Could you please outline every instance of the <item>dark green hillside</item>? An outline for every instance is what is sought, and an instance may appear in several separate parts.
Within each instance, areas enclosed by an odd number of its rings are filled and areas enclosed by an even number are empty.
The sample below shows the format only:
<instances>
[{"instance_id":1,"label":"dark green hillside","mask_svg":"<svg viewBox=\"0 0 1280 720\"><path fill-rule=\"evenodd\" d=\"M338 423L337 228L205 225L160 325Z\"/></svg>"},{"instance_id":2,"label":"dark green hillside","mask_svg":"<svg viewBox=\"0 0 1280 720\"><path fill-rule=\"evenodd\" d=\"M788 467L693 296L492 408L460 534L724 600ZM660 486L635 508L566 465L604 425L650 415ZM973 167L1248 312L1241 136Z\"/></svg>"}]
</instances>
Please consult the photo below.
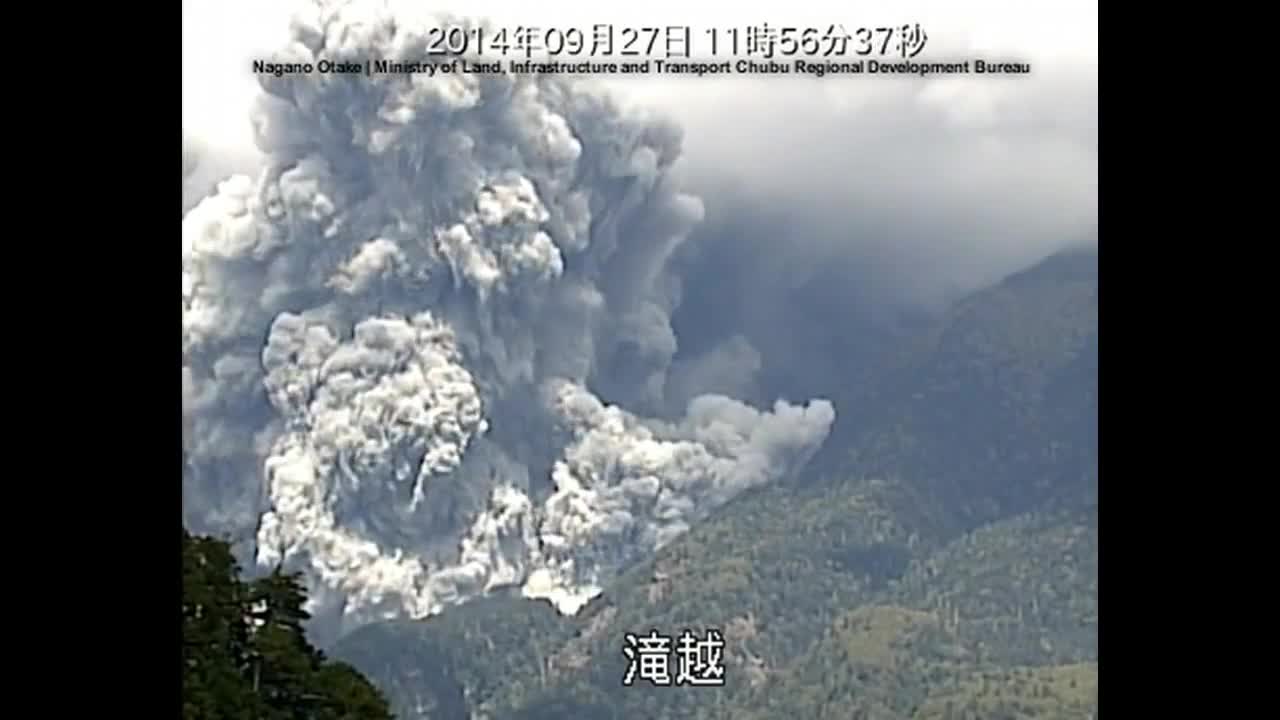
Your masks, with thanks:
<instances>
[{"instance_id":1,"label":"dark green hillside","mask_svg":"<svg viewBox=\"0 0 1280 720\"><path fill-rule=\"evenodd\" d=\"M841 717L838 708L858 707L880 718L946 717L945 706L980 708L976 716L1075 717L1093 707L1096 679L1097 613L1097 528L1086 519L1055 516L1024 516L977 530L913 565L907 576L874 604L855 608L838 618L809 652L743 710L745 717L776 717L789 706L816 707L819 717ZM1060 672L1077 679L1057 694L1045 694L1044 685L1052 689Z\"/></svg>"},{"instance_id":2,"label":"dark green hillside","mask_svg":"<svg viewBox=\"0 0 1280 720\"><path fill-rule=\"evenodd\" d=\"M1080 508L1096 499L1097 369L1097 253L1077 251L1056 256L960 303L912 349L912 358L886 380L873 408L862 411L875 417L858 436L846 439L854 473L860 476L897 476L946 505L958 531L1033 509L1051 498Z\"/></svg>"},{"instance_id":3,"label":"dark green hillside","mask_svg":"<svg viewBox=\"0 0 1280 720\"><path fill-rule=\"evenodd\" d=\"M523 696L542 686L545 669L541 664L564 642L572 628L572 620L559 614L546 602L504 596L481 599L453 609L427 622L392 622L363 627L345 638L333 649L333 655L361 668L393 698L399 717L468 718L468 708L483 706L500 689Z\"/></svg>"},{"instance_id":4,"label":"dark green hillside","mask_svg":"<svg viewBox=\"0 0 1280 720\"><path fill-rule=\"evenodd\" d=\"M1096 515L1077 513L1021 516L976 530L915 564L891 595L899 605L935 612L948 623L961 646L971 649L982 661L1005 665L1053 665L1086 662L1096 656L1098 556Z\"/></svg>"}]
</instances>

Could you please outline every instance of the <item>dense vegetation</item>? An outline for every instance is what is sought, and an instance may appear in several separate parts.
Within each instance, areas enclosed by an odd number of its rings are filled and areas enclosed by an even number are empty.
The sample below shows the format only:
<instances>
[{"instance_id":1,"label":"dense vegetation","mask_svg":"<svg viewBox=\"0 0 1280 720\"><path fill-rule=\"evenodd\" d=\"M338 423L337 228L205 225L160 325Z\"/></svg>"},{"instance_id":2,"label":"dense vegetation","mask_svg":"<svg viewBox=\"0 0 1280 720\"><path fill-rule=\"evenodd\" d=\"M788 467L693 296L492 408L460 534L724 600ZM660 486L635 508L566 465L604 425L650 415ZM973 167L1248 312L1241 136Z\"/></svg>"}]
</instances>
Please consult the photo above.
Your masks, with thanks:
<instances>
[{"instance_id":1,"label":"dense vegetation","mask_svg":"<svg viewBox=\"0 0 1280 720\"><path fill-rule=\"evenodd\" d=\"M1097 255L1066 253L966 299L933 326L902 343L872 381L855 381L835 399L844 414L822 455L800 479L745 495L619 578L573 619L557 616L545 603L499 596L456 608L430 620L366 627L344 638L333 650L384 688L402 718L509 720L635 718L762 719L779 717L886 720L921 719L1090 718L1097 704ZM724 632L726 681L722 688L624 687L623 635L655 628L668 634L711 627Z\"/></svg>"},{"instance_id":2,"label":"dense vegetation","mask_svg":"<svg viewBox=\"0 0 1280 720\"><path fill-rule=\"evenodd\" d=\"M242 579L228 543L216 538L194 536L183 530L183 719L193 720L392 720L393 716L383 695L349 664L331 661L308 643L303 630L306 596L297 576L277 571L248 583Z\"/></svg>"}]
</instances>

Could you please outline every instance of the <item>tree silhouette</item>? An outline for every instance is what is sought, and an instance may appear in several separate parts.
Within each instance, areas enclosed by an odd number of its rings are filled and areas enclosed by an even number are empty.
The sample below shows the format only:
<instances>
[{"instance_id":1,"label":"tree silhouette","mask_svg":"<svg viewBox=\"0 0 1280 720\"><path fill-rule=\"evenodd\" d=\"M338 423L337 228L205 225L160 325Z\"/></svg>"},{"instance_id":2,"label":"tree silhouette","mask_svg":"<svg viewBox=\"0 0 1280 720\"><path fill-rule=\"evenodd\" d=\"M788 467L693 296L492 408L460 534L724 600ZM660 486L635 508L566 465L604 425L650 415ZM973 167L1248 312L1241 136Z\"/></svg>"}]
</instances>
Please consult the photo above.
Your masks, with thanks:
<instances>
[{"instance_id":1,"label":"tree silhouette","mask_svg":"<svg viewBox=\"0 0 1280 720\"><path fill-rule=\"evenodd\" d=\"M380 692L348 664L331 662L307 641L304 629L307 596L299 576L277 567L269 575L247 583L242 580L228 541L183 532L183 720L393 720L388 704Z\"/></svg>"}]
</instances>

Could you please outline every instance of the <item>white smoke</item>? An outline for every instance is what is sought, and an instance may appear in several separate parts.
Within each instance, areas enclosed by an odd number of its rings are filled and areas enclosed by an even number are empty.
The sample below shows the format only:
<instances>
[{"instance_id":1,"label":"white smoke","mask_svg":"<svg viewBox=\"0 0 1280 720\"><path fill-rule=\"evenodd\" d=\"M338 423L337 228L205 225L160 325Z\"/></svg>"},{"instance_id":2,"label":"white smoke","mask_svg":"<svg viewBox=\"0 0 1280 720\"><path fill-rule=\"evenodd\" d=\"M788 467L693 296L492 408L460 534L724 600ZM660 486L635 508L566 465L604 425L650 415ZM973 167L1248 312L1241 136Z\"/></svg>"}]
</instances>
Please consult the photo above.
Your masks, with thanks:
<instances>
[{"instance_id":1,"label":"white smoke","mask_svg":"<svg viewBox=\"0 0 1280 720\"><path fill-rule=\"evenodd\" d=\"M252 119L266 164L256 178L235 175L183 216L184 512L190 525L254 536L258 563L300 567L311 581L318 617L347 627L386 616L425 616L499 586L522 586L526 594L550 597L570 612L623 566L660 546L745 489L783 478L803 465L825 438L835 413L825 400L761 412L723 396L695 396L682 418L641 417L662 407L677 340L669 321L682 292L665 265L703 215L699 200L681 193L673 169L680 154L680 132L667 121L620 110L606 95L562 77L435 74L351 76L318 74L263 78L264 94ZM374 2L315 6L292 25L293 42L277 58L307 62L413 61L426 57L429 25L396 21Z\"/></svg>"}]
</instances>

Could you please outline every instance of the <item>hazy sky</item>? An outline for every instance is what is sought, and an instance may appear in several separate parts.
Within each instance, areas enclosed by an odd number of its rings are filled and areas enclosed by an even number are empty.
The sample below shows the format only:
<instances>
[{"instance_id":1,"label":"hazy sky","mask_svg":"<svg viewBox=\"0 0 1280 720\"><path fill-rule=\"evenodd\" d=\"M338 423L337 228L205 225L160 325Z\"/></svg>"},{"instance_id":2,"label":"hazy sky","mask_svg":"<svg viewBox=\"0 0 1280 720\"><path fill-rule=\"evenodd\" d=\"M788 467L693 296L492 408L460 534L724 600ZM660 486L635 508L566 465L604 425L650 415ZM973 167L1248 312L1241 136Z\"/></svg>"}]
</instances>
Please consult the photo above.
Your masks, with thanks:
<instances>
[{"instance_id":1,"label":"hazy sky","mask_svg":"<svg viewBox=\"0 0 1280 720\"><path fill-rule=\"evenodd\" d=\"M545 485L547 460L526 447L525 428L549 426L529 407L546 399L519 386L521 365L535 354L593 362L589 391L634 413L680 421L669 432L702 447L732 447L706 453L731 488L758 485L787 469L777 457L805 457L827 433L833 408L821 404L807 423L787 404L763 414L720 397L685 406L697 393L722 392L767 409L779 395L800 402L834 396L885 337L876 325L905 306L930 308L1030 264L1066 244L1097 241L1097 9L1064 1L732 4L731 16L666 0L607 10L586 2L515 3L401 0L402 16L458 10L508 28L521 24L589 31L597 23L640 26L690 25L696 34L712 26L871 27L921 23L930 40L919 61L981 59L1030 62L1029 77L910 77L601 78L627 103L668 115L684 130L681 140L628 109L623 123L585 113L556 115L558 126L507 96L484 108L503 122L441 117L441 129L474 138L475 155L505 165L514 160L491 149L534 137L534 156L581 141L597 152L551 154L521 170L535 180L552 169L577 183L617 177L605 166L614 146L647 144L630 177L644 176L641 205L613 227L605 210L587 245L603 259L571 267L590 292L564 292L560 315L521 301L503 309L531 314L496 325L511 335L492 342L462 315L450 318L468 346L493 352L471 360L509 363L490 447L468 466L468 493L520 459L522 472ZM258 265L255 246L275 237L262 216L240 212L261 187L243 179L184 221L184 244L204 248L184 261L184 418L205 470L224 468L234 482L211 470L183 485L189 501L214 517L242 511L228 496L262 502L253 472L223 460L267 451L288 469L271 487L277 510L296 507L287 492L326 480L310 471L308 448L325 446L323 433L276 437L277 417L260 406L264 368L286 401L306 368L268 367L270 358L323 358L338 341L285 314L304 311L329 257L366 242L358 229L320 243L297 242L273 249L269 268ZM255 168L249 111L259 90L249 65L283 45L294 0L184 0L183 115L187 158L199 169L184 181L184 212L221 177ZM395 174L349 216L353 223L413 215L426 198L474 193L469 156L448 174L433 165L408 178ZM284 177L262 180L296 202L315 200L328 176L321 165L300 163ZM584 443L559 450L609 462L650 441L583 432ZM355 550L326 560L356 563L343 581L374 589L400 561L361 562ZM553 408L590 424L606 414L586 388L570 387ZM376 269L397 247L380 239L358 248L350 263ZM683 187L702 201L689 201L652 158L674 156L681 145ZM412 335L408 328L377 321L347 344ZM623 298L599 327L582 321L598 296ZM421 156L442 137L433 125L403 143ZM314 94L336 115L346 114L348 96L317 86ZM328 160L368 150L340 139L322 138ZM668 273L648 272L667 259L664 231L681 238ZM577 376L559 364L540 358L539 374ZM607 203L628 194L601 186L593 199ZM362 122L372 122L377 104L349 109ZM522 258L547 259L546 247L531 243ZM344 414L353 399L334 395L333 417ZM293 343L319 343L312 354L286 352ZM347 426L307 415L315 430ZM586 207L568 205L556 211L577 219ZM281 401L285 410L306 415L317 410ZM430 406L439 382L419 387ZM614 258L610 229L625 237ZM274 350L253 348L269 331ZM347 348L345 358L379 357ZM518 186L501 197L517 206ZM471 384L459 371L451 376L464 388ZM239 520L257 525L252 507ZM394 443L374 449L391 458ZM366 306L349 301L353 318ZM403 527L421 529L415 515ZM858 410L838 406L836 417Z\"/></svg>"},{"instance_id":2,"label":"hazy sky","mask_svg":"<svg viewBox=\"0 0 1280 720\"><path fill-rule=\"evenodd\" d=\"M421 0L392 0L408 12L441 11L493 18L500 25L530 24L537 26L589 30L594 23L611 22L627 25L688 25L696 29L768 22L777 26L820 27L839 22L850 28L920 22L929 34L928 55L988 51L1037 62L1037 79L1019 82L1019 86L1036 85L1049 74L1084 73L1096 78L1097 46L1097 6L1061 0L973 0L963 3L938 0L906 0L893 4L857 2L739 2L715 8L670 0L653 0L623 7L604 8L587 0L548 0L534 4L480 0L429 2ZM249 61L278 46L287 33L289 14L301 0L274 0L268 4L249 0L183 0L183 123L189 130L214 145L249 144L247 109L256 85L249 72ZM679 114L685 120L714 123L725 114L720 104L731 96L760 115L776 115L779 109L763 99L764 92L744 93L740 82L693 80L634 82L624 82L636 97ZM997 111L1002 84L976 78L946 79L919 93L922 106L946 103L946 113L958 122L974 121ZM770 89L802 93L812 108L830 112L856 107L885 91L901 89L904 83L893 79L878 86L864 81L787 81L771 78L754 82Z\"/></svg>"},{"instance_id":3,"label":"hazy sky","mask_svg":"<svg viewBox=\"0 0 1280 720\"><path fill-rule=\"evenodd\" d=\"M509 28L520 23L588 32L596 22L630 25L688 25L697 30L768 22L780 26L856 27L921 23L930 38L921 60L985 58L1032 62L1032 75L1002 78L965 76L930 79L874 77L603 78L625 100L675 116L684 130L684 174L706 207L707 218L682 262L698 288L698 300L679 309L676 329L697 330L680 344L684 352L743 332L765 354L764 365L789 362L769 352L806 356L800 376L819 358L794 337L794 317L865 310L888 300L935 304L1001 278L1070 243L1097 241L1097 5L1058 0L906 1L898 3L835 2L739 3L721 9L661 0L605 9L595 2L559 0L538 3L392 1L404 14L464 11ZM287 36L289 14L298 1L184 0L183 120L190 142L202 145L201 171L189 183L194 199L222 175L254 165L248 108L258 87L249 70L251 59L265 56Z\"/></svg>"},{"instance_id":4,"label":"hazy sky","mask_svg":"<svg viewBox=\"0 0 1280 720\"><path fill-rule=\"evenodd\" d=\"M606 9L585 1L552 0L534 5L512 2L399 0L391 2L405 13L457 12L490 18L498 26L530 25L589 31L593 24L688 25L697 30L767 22L780 26L875 26L920 22L930 39L921 60L984 58L1032 62L1032 75L1002 78L966 76L931 79L873 77L602 78L621 98L675 117L684 129L684 172L708 211L694 254L684 258L690 274L715 273L719 283L700 283L702 309L714 308L717 331L700 337L743 332L752 324L785 330L777 315L803 311L790 301L851 307L890 294L897 300L937 302L991 282L1071 242L1097 242L1097 6L1060 0L980 0L965 3L913 0L892 4L835 2L735 3L729 11L663 0ZM183 121L190 142L201 146L201 171L191 181L192 201L222 175L254 166L248 107L259 87L248 69L253 58L264 57L286 37L291 9L299 0L257 3L246 0L184 0ZM679 320L683 327L704 325L692 305Z\"/></svg>"}]
</instances>

